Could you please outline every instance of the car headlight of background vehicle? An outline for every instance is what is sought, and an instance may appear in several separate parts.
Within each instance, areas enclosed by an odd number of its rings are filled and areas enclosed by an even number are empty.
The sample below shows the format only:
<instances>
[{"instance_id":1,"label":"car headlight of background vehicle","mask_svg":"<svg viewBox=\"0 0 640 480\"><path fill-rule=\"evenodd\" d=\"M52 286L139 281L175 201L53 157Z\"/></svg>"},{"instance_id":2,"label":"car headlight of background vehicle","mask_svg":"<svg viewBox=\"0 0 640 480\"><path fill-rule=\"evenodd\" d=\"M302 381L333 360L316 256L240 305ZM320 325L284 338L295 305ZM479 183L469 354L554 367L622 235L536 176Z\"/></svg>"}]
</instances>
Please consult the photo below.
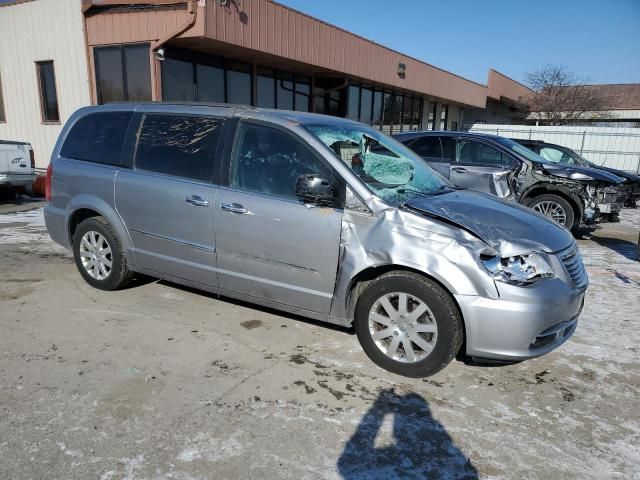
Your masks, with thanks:
<instances>
[{"instance_id":1,"label":"car headlight of background vehicle","mask_svg":"<svg viewBox=\"0 0 640 480\"><path fill-rule=\"evenodd\" d=\"M553 270L548 262L541 254L533 252L533 253L502 258L498 256L482 256L481 260L484 266L492 275L495 280L515 285L525 285L533 283L539 279L544 278L550 278L555 276Z\"/></svg>"}]
</instances>

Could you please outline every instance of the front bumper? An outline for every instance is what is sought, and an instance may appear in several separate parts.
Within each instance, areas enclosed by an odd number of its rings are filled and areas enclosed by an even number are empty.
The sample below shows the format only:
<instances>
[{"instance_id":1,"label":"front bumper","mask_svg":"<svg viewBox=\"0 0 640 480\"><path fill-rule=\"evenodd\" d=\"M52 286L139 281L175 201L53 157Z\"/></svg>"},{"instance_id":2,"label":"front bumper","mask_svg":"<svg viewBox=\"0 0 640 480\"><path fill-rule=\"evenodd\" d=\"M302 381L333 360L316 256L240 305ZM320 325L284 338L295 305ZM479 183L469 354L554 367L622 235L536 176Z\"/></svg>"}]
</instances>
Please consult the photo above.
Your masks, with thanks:
<instances>
[{"instance_id":1,"label":"front bumper","mask_svg":"<svg viewBox=\"0 0 640 480\"><path fill-rule=\"evenodd\" d=\"M588 279L577 245L573 243L569 248L546 257L556 276L550 279L542 279L529 286L516 286L496 281L499 297L495 299L479 296L455 295L465 323L466 333L466 354L471 357L507 361L517 361L540 356L553 350L569 339L576 329L578 318L583 308Z\"/></svg>"},{"instance_id":2,"label":"front bumper","mask_svg":"<svg viewBox=\"0 0 640 480\"><path fill-rule=\"evenodd\" d=\"M26 187L31 185L35 182L36 178L36 174L0 174L0 186L5 187Z\"/></svg>"}]
</instances>

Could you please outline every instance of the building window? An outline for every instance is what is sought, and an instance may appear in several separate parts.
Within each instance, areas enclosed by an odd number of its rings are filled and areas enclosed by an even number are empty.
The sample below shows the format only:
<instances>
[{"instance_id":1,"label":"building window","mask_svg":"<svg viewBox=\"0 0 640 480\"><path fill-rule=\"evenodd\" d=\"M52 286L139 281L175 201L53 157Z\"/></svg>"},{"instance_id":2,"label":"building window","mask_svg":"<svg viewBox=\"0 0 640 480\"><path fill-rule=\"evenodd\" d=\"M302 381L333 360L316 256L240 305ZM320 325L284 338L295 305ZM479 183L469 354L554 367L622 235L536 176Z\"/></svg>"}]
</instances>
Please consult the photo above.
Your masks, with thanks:
<instances>
[{"instance_id":1,"label":"building window","mask_svg":"<svg viewBox=\"0 0 640 480\"><path fill-rule=\"evenodd\" d=\"M448 110L449 106L447 105L442 105L441 110L441 116L440 121L441 119L441 130L447 130L448 126Z\"/></svg>"},{"instance_id":2,"label":"building window","mask_svg":"<svg viewBox=\"0 0 640 480\"><path fill-rule=\"evenodd\" d=\"M256 106L264 108L276 108L276 87L275 72L270 69L260 67L257 69L256 84L256 93L257 97L256 102Z\"/></svg>"},{"instance_id":3,"label":"building window","mask_svg":"<svg viewBox=\"0 0 640 480\"><path fill-rule=\"evenodd\" d=\"M314 95L315 113L319 113L336 116L345 116L346 106L347 88L343 88L344 80L341 78L330 78L316 77L314 83Z\"/></svg>"},{"instance_id":4,"label":"building window","mask_svg":"<svg viewBox=\"0 0 640 480\"><path fill-rule=\"evenodd\" d=\"M349 85L348 90L348 98L347 111L346 118L353 120L358 121L359 117L360 91L360 87L356 85Z\"/></svg>"},{"instance_id":5,"label":"building window","mask_svg":"<svg viewBox=\"0 0 640 480\"><path fill-rule=\"evenodd\" d=\"M382 127L382 120L383 98L383 92L377 89L374 93L373 101L372 120L373 124L376 128L381 129Z\"/></svg>"},{"instance_id":6,"label":"building window","mask_svg":"<svg viewBox=\"0 0 640 480\"><path fill-rule=\"evenodd\" d=\"M428 130L437 130L436 113L437 115L437 102L436 104L435 102L431 104L431 108L429 112L428 122L427 127Z\"/></svg>"},{"instance_id":7,"label":"building window","mask_svg":"<svg viewBox=\"0 0 640 480\"><path fill-rule=\"evenodd\" d=\"M251 66L240 62L232 62L227 66L226 75L226 79L227 103L248 105L252 105L252 83Z\"/></svg>"},{"instance_id":8,"label":"building window","mask_svg":"<svg viewBox=\"0 0 640 480\"><path fill-rule=\"evenodd\" d=\"M372 90L365 88L361 88L360 113L360 122L370 125L372 122L372 110L373 94Z\"/></svg>"},{"instance_id":9,"label":"building window","mask_svg":"<svg viewBox=\"0 0 640 480\"><path fill-rule=\"evenodd\" d=\"M6 122L6 115L4 107L4 102L2 86L2 78L0 74L0 122Z\"/></svg>"},{"instance_id":10,"label":"building window","mask_svg":"<svg viewBox=\"0 0 640 480\"><path fill-rule=\"evenodd\" d=\"M196 64L195 86L197 87L197 91L195 95L198 101L205 102L224 103L225 99L225 72L221 61L213 61L208 64L200 63Z\"/></svg>"},{"instance_id":11,"label":"building window","mask_svg":"<svg viewBox=\"0 0 640 480\"><path fill-rule=\"evenodd\" d=\"M36 62L40 92L41 108L42 121L45 123L58 123L60 120L59 114L54 67L53 61L44 61L42 62Z\"/></svg>"},{"instance_id":12,"label":"building window","mask_svg":"<svg viewBox=\"0 0 640 480\"><path fill-rule=\"evenodd\" d=\"M166 58L162 65L162 83L163 99L173 101L191 101L195 100L195 81L193 63L171 58Z\"/></svg>"},{"instance_id":13,"label":"building window","mask_svg":"<svg viewBox=\"0 0 640 480\"><path fill-rule=\"evenodd\" d=\"M94 55L96 79L97 100L99 104L121 101L146 101L151 100L151 84L149 50L149 44L137 44L135 45L122 45L110 47L98 47L94 49Z\"/></svg>"},{"instance_id":14,"label":"building window","mask_svg":"<svg viewBox=\"0 0 640 480\"><path fill-rule=\"evenodd\" d=\"M422 98L416 97L415 96L413 104L413 113L411 123L411 130L416 131L421 130L421 122L423 106L423 102Z\"/></svg>"},{"instance_id":15,"label":"building window","mask_svg":"<svg viewBox=\"0 0 640 480\"><path fill-rule=\"evenodd\" d=\"M310 78L305 76L296 75L294 89L295 93L294 102L294 108L296 111L309 112L310 94L311 87L310 84Z\"/></svg>"}]
</instances>

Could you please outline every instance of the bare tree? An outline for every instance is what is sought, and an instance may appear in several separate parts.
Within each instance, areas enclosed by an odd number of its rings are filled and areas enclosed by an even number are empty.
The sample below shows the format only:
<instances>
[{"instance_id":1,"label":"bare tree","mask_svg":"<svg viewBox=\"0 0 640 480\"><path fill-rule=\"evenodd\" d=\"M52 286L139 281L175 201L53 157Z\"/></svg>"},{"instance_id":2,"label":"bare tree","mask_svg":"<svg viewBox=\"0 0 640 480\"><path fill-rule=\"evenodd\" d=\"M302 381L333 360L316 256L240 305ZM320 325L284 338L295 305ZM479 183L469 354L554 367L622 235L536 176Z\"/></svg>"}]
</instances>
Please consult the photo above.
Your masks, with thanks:
<instances>
[{"instance_id":1,"label":"bare tree","mask_svg":"<svg viewBox=\"0 0 640 480\"><path fill-rule=\"evenodd\" d=\"M552 125L579 124L587 120L595 120L606 119L607 115L604 111L603 99L581 81L563 65L546 65L540 69L526 74L525 78L528 85L534 92L526 101L528 109L532 112L530 117Z\"/></svg>"}]
</instances>

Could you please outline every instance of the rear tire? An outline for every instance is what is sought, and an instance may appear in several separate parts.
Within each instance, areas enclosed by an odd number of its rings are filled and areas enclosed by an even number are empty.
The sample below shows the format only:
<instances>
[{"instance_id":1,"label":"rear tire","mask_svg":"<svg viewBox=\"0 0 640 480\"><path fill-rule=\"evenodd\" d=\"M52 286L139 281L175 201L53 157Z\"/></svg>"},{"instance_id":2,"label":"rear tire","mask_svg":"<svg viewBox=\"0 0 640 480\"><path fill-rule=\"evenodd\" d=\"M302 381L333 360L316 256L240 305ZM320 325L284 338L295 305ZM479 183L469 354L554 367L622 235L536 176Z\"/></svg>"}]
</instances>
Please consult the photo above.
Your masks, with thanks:
<instances>
[{"instance_id":1,"label":"rear tire","mask_svg":"<svg viewBox=\"0 0 640 480\"><path fill-rule=\"evenodd\" d=\"M439 285L433 281L414 273L401 271L386 273L372 281L358 299L355 312L354 324L357 335L363 349L369 358L380 367L391 372L408 377L417 378L431 376L447 366L459 351L463 340L463 329L461 316L451 296Z\"/></svg>"},{"instance_id":2,"label":"rear tire","mask_svg":"<svg viewBox=\"0 0 640 480\"><path fill-rule=\"evenodd\" d=\"M573 225L576 219L574 210L570 203L564 198L558 195L552 194L542 194L531 199L527 202L527 206L541 214L555 221L567 229L570 230L579 225Z\"/></svg>"},{"instance_id":3,"label":"rear tire","mask_svg":"<svg viewBox=\"0 0 640 480\"><path fill-rule=\"evenodd\" d=\"M92 217L80 223L76 230L73 240L73 252L76 265L80 273L86 282L95 288L109 291L116 290L126 287L131 281L133 273L128 269L122 247L117 235L109 223L102 217Z\"/></svg>"}]
</instances>

